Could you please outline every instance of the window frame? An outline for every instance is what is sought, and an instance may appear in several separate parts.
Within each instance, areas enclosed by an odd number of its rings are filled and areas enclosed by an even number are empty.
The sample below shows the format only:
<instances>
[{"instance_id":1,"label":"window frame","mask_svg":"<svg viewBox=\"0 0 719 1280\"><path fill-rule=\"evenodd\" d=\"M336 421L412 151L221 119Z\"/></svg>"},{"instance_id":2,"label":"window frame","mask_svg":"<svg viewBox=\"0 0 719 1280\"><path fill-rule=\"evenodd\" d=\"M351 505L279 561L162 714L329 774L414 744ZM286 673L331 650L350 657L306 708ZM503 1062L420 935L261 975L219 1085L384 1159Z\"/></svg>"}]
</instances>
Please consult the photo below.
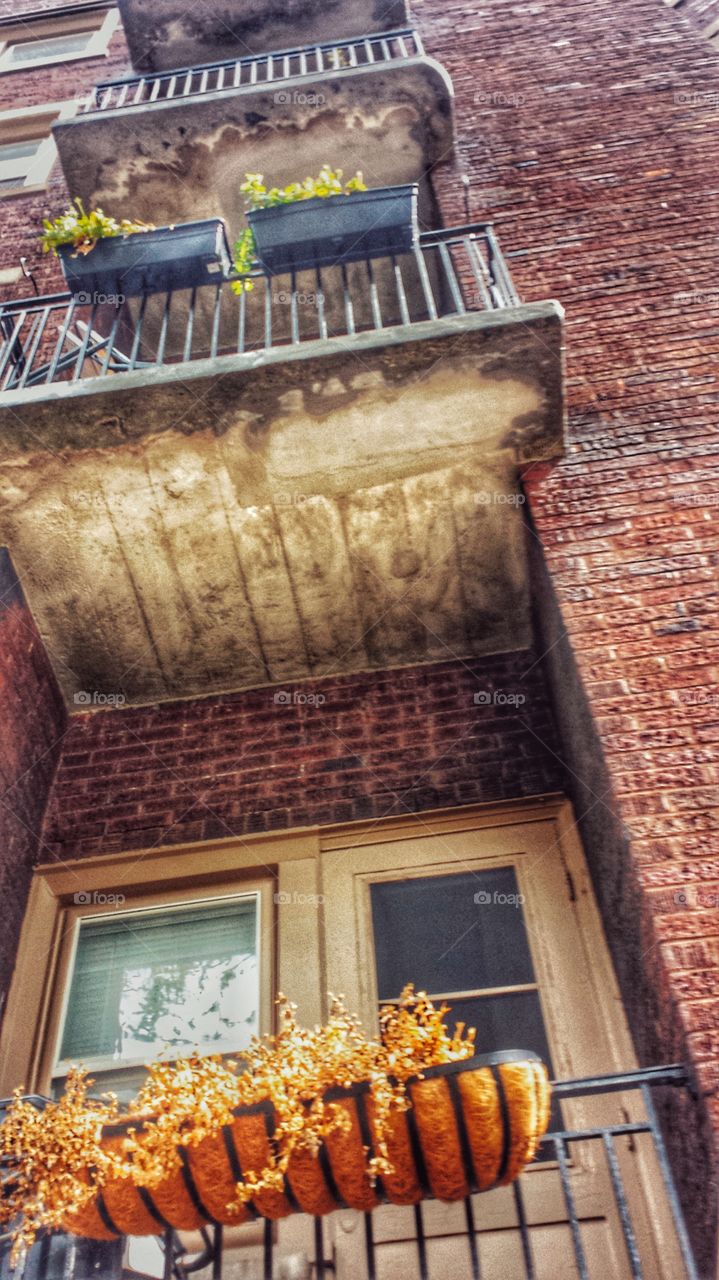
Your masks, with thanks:
<instances>
[{"instance_id":1,"label":"window frame","mask_svg":"<svg viewBox=\"0 0 719 1280\"><path fill-rule=\"evenodd\" d=\"M34 155L26 158L28 162L24 174L18 175L17 183L5 189L0 187L0 200L16 196L45 190L50 173L58 157L56 146L52 133L52 127L55 122L71 118L76 114L78 107L77 99L18 109L0 113L0 146L29 141L38 141L38 146Z\"/></svg>"},{"instance_id":2,"label":"window frame","mask_svg":"<svg viewBox=\"0 0 719 1280\"><path fill-rule=\"evenodd\" d=\"M74 904L68 910L68 924L58 960L56 997L53 1004L44 1047L43 1075L51 1086L66 1078L71 1060L63 1060L59 1057L68 1011L82 919L110 919L131 913L152 912L164 908L169 912L194 905L213 904L244 898L254 898L257 904L256 923L256 950L259 972L258 1012L259 1016L258 1035L269 1031L268 983L263 971L270 958L263 956L262 938L269 922L263 919L268 882L250 881L229 891L213 887L144 895L121 904ZM98 1054L85 1062L93 1075L108 1072L119 1073L126 1069L129 1074L142 1067L147 1055L126 1062L104 1059ZM173 1061L171 1056L163 1055L162 1061ZM219 1052L231 1053L230 1049Z\"/></svg>"},{"instance_id":3,"label":"window frame","mask_svg":"<svg viewBox=\"0 0 719 1280\"><path fill-rule=\"evenodd\" d=\"M53 66L76 61L108 56L109 43L119 23L119 9L113 8L98 22L99 16L89 12L85 15L52 17L19 25L17 37L13 38L15 27L0 25L0 75L26 71L45 66ZM14 63L11 51L16 45L43 41L77 34L87 34L88 40L84 50L52 55L41 56Z\"/></svg>"}]
</instances>

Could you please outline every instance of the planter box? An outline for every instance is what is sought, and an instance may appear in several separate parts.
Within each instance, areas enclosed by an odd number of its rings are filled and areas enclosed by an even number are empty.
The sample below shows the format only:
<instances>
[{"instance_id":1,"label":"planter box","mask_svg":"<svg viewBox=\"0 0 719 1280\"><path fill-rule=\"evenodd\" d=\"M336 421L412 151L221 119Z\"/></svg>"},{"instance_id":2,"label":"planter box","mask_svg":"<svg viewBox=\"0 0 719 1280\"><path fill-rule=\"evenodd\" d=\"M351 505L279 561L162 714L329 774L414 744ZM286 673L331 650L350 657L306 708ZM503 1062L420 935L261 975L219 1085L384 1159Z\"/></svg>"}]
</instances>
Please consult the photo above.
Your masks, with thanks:
<instances>
[{"instance_id":1,"label":"planter box","mask_svg":"<svg viewBox=\"0 0 719 1280\"><path fill-rule=\"evenodd\" d=\"M412 1205L429 1196L450 1202L512 1181L533 1158L549 1119L550 1091L545 1067L533 1053L517 1050L481 1056L429 1069L407 1084L411 1109L394 1115L387 1143L394 1172L373 1183L368 1172L374 1138L372 1102L368 1083L330 1089L324 1098L337 1104L348 1116L348 1132L336 1131L328 1137L316 1157L309 1150L292 1155L283 1190L265 1190L254 1195L251 1206L237 1206L235 1188L244 1171L260 1172L270 1162L275 1118L270 1101L235 1109L233 1123L217 1134L180 1148L181 1167L170 1170L160 1186L139 1189L128 1179L110 1181L92 1201L64 1224L69 1231L98 1239L112 1239L114 1234L157 1235L159 1219L179 1229L195 1230L211 1221L239 1226L258 1214L274 1220L298 1211L319 1216L344 1206L367 1212L381 1204ZM130 1120L106 1128L103 1141L120 1146ZM142 1121L134 1124L141 1135Z\"/></svg>"},{"instance_id":2,"label":"planter box","mask_svg":"<svg viewBox=\"0 0 719 1280\"><path fill-rule=\"evenodd\" d=\"M59 248L59 255L65 279L73 296L92 303L139 295L218 283L230 270L231 258L224 222L220 219L209 219L99 240L89 254L77 255L72 245L64 245Z\"/></svg>"},{"instance_id":3,"label":"planter box","mask_svg":"<svg viewBox=\"0 0 719 1280\"><path fill-rule=\"evenodd\" d=\"M247 216L255 237L257 258L267 275L277 275L357 260L411 252L418 239L417 211L418 187L410 184L303 201L251 211Z\"/></svg>"}]
</instances>

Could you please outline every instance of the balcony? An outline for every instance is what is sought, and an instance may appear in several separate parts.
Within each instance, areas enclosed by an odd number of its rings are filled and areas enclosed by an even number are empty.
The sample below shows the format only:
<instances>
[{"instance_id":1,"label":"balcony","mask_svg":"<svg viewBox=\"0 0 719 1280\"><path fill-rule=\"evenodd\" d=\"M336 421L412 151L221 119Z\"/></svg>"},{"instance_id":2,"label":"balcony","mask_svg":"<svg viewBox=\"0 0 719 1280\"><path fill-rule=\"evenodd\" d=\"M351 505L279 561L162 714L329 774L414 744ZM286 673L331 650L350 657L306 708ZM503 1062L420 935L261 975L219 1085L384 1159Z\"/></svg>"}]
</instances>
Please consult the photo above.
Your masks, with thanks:
<instances>
[{"instance_id":1,"label":"balcony","mask_svg":"<svg viewBox=\"0 0 719 1280\"><path fill-rule=\"evenodd\" d=\"M407 0L286 0L281 4L264 0L226 0L210 9L198 5L191 9L174 0L120 0L120 10L133 66L144 71L164 70L186 63L230 56L239 57L250 51L261 52L311 40L320 25L328 40L341 41L367 31L390 30L407 21Z\"/></svg>"},{"instance_id":2,"label":"balcony","mask_svg":"<svg viewBox=\"0 0 719 1280\"><path fill-rule=\"evenodd\" d=\"M417 252L271 279L256 274L254 291L236 298L228 284L91 306L61 296L20 300L0 309L0 466L8 467L0 534L11 550L70 706L77 689L113 690L136 702L309 677L522 648L530 637L529 586L517 465L560 455L563 448L562 320L558 303L520 304L491 227L475 226L422 234Z\"/></svg>"},{"instance_id":3,"label":"balcony","mask_svg":"<svg viewBox=\"0 0 719 1280\"><path fill-rule=\"evenodd\" d=\"M338 155L347 174L361 169L372 186L420 181L420 209L426 223L434 220L427 175L437 163L448 159L453 147L452 85L441 65L426 56L416 32L407 27L206 63L100 84L77 117L57 124L54 134L68 187L90 205L99 205L159 224L222 214L234 235L243 221L239 187L246 169L265 172L282 185L315 170Z\"/></svg>"},{"instance_id":4,"label":"balcony","mask_svg":"<svg viewBox=\"0 0 719 1280\"><path fill-rule=\"evenodd\" d=\"M0 1280L87 1280L99 1274L106 1280L186 1280L188 1274L229 1280L413 1280L525 1280L700 1280L659 1123L654 1096L687 1091L685 1068L674 1066L554 1084L554 1093L565 1118L543 1140L542 1156L513 1186L471 1196L455 1206L427 1200L411 1208L382 1207L367 1215L340 1210L326 1219L308 1219L300 1215L274 1223L266 1222L231 1231L218 1226L196 1238L169 1229L152 1245L95 1244L61 1236L37 1242L22 1268L9 1272L7 1242L0 1253ZM571 1114L582 1122L566 1124Z\"/></svg>"}]
</instances>

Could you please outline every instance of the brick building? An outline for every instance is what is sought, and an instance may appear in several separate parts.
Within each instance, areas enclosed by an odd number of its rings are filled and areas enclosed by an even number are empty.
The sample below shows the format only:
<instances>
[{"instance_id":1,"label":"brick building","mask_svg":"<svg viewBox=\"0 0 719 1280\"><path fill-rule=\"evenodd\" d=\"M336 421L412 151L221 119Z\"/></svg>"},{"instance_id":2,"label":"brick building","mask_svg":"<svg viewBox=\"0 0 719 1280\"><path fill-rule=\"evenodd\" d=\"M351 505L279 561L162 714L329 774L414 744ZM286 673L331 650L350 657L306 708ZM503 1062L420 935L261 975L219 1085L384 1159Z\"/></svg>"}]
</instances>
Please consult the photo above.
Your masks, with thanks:
<instances>
[{"instance_id":1,"label":"brick building","mask_svg":"<svg viewBox=\"0 0 719 1280\"><path fill-rule=\"evenodd\" d=\"M180 947L186 963L210 957L231 912L237 934L255 925L242 1031L270 1029L274 994L285 989L309 1023L323 1018L327 990L343 990L366 1022L394 991L385 941L394 938L399 969L476 1020L482 1050L536 1049L566 1090L552 1129L579 1133L565 1170L557 1142L512 1191L467 1198L471 1218L430 1198L410 1223L410 1210L376 1209L372 1249L349 1209L324 1223L322 1255L309 1219L287 1218L269 1238L258 1225L225 1235L225 1277L322 1276L331 1258L339 1277L713 1277L716 1273L716 1144L719 1131L719 954L717 582L717 202L712 141L719 110L716 3L415 0L410 17L401 3L247 4L35 3L0 4L0 379L0 683L2 1086L51 1095L75 1056L120 1091L136 1081L142 1055L121 1021L117 982L130 970L152 988ZM362 173L369 186L418 184L419 238L412 252L257 278L239 299L225 284L116 298L111 288L70 298L56 259L39 251L38 224L77 196L114 214L164 225L222 216L232 241L243 227L242 177L259 171L284 184L327 162ZM161 1276L168 1258L135 1243L75 1262L72 1275ZM665 1185L648 1096L654 1098L697 1269ZM144 927L160 930L165 959L141 969Z\"/></svg>"}]
</instances>

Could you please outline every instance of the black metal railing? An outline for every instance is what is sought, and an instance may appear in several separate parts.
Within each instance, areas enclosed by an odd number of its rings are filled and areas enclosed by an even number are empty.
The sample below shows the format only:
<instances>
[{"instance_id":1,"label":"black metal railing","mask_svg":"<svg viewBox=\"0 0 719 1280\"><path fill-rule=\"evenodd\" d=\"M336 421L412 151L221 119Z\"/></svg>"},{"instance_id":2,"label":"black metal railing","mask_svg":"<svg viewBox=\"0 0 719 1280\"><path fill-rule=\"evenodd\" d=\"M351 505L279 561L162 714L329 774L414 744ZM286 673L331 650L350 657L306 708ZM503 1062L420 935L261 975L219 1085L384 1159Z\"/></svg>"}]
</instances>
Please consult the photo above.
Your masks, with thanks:
<instances>
[{"instance_id":1,"label":"black metal railing","mask_svg":"<svg viewBox=\"0 0 719 1280\"><path fill-rule=\"evenodd\" d=\"M251 274L252 291L234 294L229 280L191 290L131 298L63 294L15 301L0 305L0 391L11 393L42 385L72 383L220 357L241 355L311 342L337 339L344 343L360 334L406 328L418 323L517 306L519 301L491 225L473 225L421 234L415 251L395 257L374 259L271 278L256 270Z\"/></svg>"},{"instance_id":2,"label":"black metal railing","mask_svg":"<svg viewBox=\"0 0 719 1280\"><path fill-rule=\"evenodd\" d=\"M513 1220L503 1226L503 1252L488 1259L485 1250L492 1224L483 1220L484 1196L466 1197L462 1211L463 1230L452 1235L457 1252L452 1260L452 1280L533 1280L556 1274L587 1280L591 1276L657 1280L646 1237L636 1224L636 1187L627 1187L621 1157L643 1141L653 1161L661 1198L647 1206L653 1222L667 1217L662 1229L671 1233L678 1264L670 1280L700 1280L654 1103L653 1091L686 1089L689 1083L685 1067L667 1066L607 1076L554 1083L554 1096L561 1104L571 1099L600 1100L616 1093L642 1099L641 1118L552 1130L543 1140L551 1161L528 1171L503 1194L512 1196ZM391 1276L381 1251L388 1245L386 1227L378 1231L378 1214L404 1215L404 1226L394 1241L402 1250L402 1275L422 1280L446 1280L447 1264L433 1251L438 1238L430 1230L431 1202L408 1208L384 1208L365 1215L352 1258L352 1275L378 1280ZM0 1280L86 1280L99 1275L105 1280L146 1280L146 1273L132 1269L115 1244L102 1245L59 1235L40 1241L14 1273L8 1265L9 1242L0 1247ZM265 1222L250 1273L267 1280L283 1276L342 1280L342 1260L332 1249L326 1220L307 1218L307 1252L284 1255L276 1239L276 1224ZM224 1250L222 1226L203 1232L199 1250L189 1254L174 1230L159 1238L158 1263L151 1274L166 1280L185 1280L191 1273L222 1280ZM579 1204L574 1179L588 1176L598 1179L606 1197L599 1216L614 1216L624 1256L611 1265L602 1251L597 1265L597 1243L587 1243L598 1213ZM530 1209L529 1180L553 1178L564 1210L550 1215L553 1237L549 1270L537 1264L536 1242L545 1225Z\"/></svg>"},{"instance_id":3,"label":"black metal railing","mask_svg":"<svg viewBox=\"0 0 719 1280\"><path fill-rule=\"evenodd\" d=\"M350 39L336 40L273 52L98 83L82 107L84 114L111 111L162 101L178 101L201 95L258 86L271 86L297 77L322 75L375 65L388 64L424 55L420 36L411 27L398 30L370 34Z\"/></svg>"}]
</instances>

